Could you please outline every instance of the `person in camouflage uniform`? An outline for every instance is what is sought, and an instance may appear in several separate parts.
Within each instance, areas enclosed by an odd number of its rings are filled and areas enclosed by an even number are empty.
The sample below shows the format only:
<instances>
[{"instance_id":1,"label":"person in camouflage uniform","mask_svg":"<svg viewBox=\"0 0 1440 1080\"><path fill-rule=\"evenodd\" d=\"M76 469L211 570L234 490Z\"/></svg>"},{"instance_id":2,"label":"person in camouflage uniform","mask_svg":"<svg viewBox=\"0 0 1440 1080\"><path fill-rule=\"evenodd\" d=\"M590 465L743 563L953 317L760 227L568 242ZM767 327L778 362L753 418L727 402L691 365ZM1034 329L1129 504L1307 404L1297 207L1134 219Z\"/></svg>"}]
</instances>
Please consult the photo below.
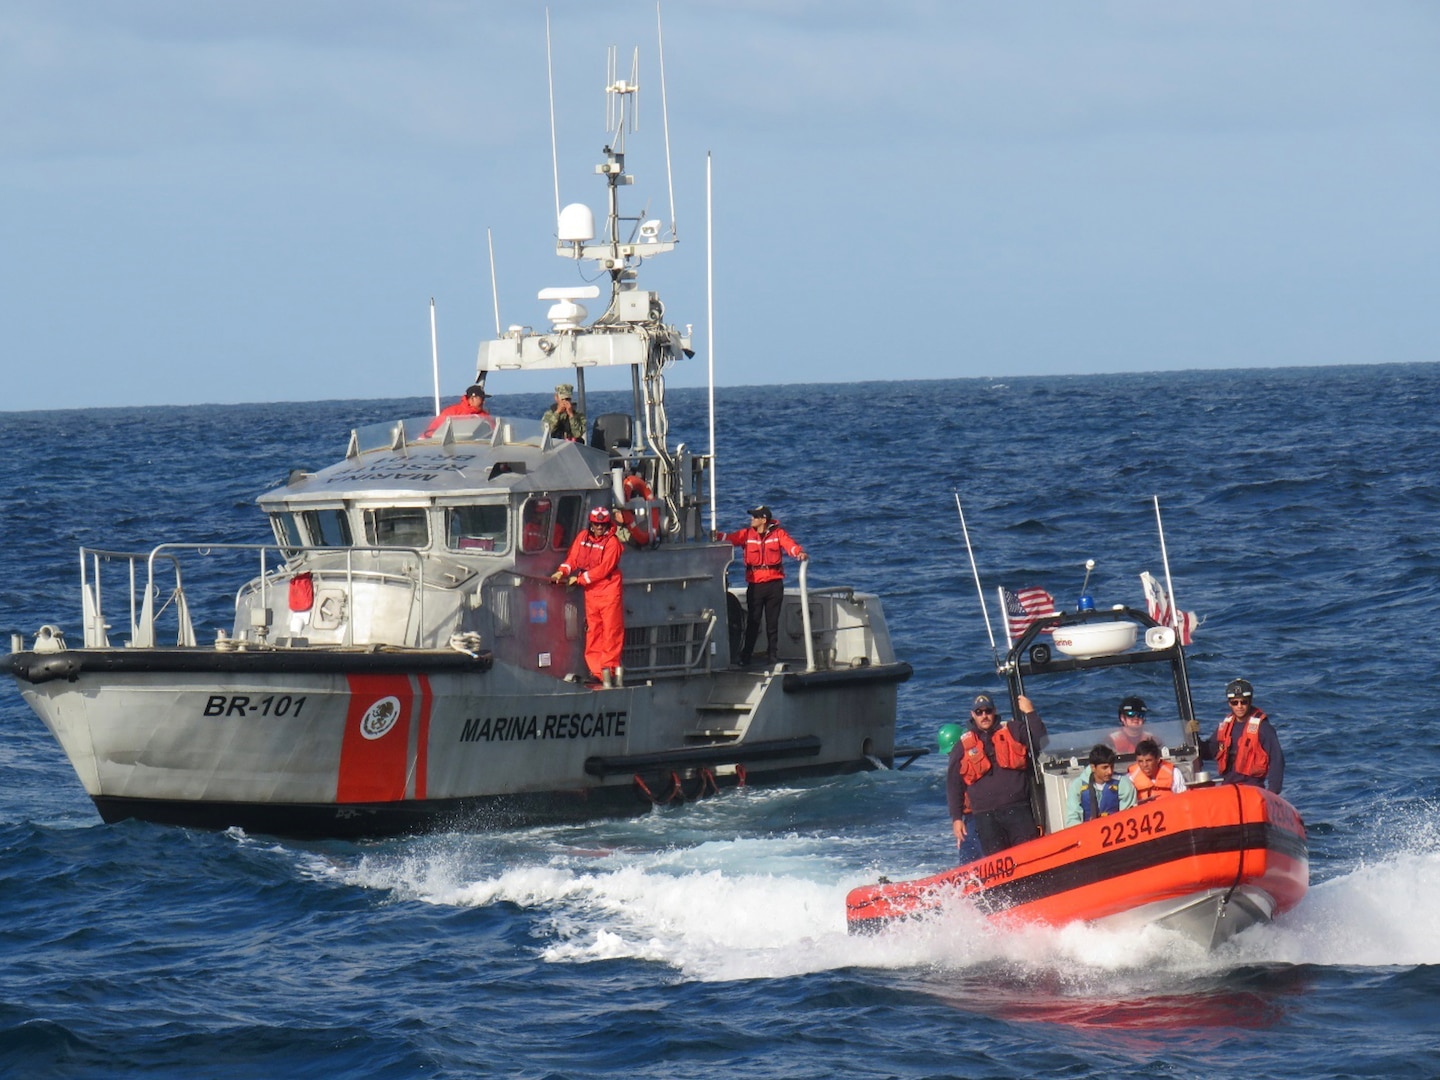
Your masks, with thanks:
<instances>
[{"instance_id":1,"label":"person in camouflage uniform","mask_svg":"<svg viewBox=\"0 0 1440 1080\"><path fill-rule=\"evenodd\" d=\"M581 442L585 441L585 418L583 413L573 402L573 385L564 382L555 387L555 404L542 416L542 423L554 438Z\"/></svg>"}]
</instances>

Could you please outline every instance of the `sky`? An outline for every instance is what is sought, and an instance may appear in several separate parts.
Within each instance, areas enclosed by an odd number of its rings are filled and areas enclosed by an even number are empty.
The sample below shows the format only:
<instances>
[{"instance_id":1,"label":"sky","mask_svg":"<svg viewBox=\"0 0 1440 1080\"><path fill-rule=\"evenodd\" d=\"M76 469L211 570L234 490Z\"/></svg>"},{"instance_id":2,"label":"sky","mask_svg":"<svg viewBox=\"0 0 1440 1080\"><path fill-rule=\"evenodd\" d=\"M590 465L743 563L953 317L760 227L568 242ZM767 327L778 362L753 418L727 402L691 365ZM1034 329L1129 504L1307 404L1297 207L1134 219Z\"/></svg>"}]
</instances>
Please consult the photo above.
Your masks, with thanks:
<instances>
[{"instance_id":1,"label":"sky","mask_svg":"<svg viewBox=\"0 0 1440 1080\"><path fill-rule=\"evenodd\" d=\"M672 371L671 385L704 386L710 360L719 386L1440 361L1440 5L1426 0L1167 0L665 0L663 111L652 0L553 0L550 6L560 198L602 210L606 47L639 54L639 129L628 138L626 206L669 222L672 180L679 248L644 264L639 283L660 293L671 323L693 326L698 355ZM5 0L0 15L0 410L426 396L433 392L429 301L434 298L443 397L452 401L474 376L477 343L496 334L487 233L493 238L500 324L546 325L538 290L591 280L556 254L544 3L493 0ZM534 373L492 377L492 392L544 390L554 376ZM713 264L714 322L707 313L707 261ZM663 114L669 113L671 175L666 172ZM714 189L707 221L706 155Z\"/></svg>"}]
</instances>

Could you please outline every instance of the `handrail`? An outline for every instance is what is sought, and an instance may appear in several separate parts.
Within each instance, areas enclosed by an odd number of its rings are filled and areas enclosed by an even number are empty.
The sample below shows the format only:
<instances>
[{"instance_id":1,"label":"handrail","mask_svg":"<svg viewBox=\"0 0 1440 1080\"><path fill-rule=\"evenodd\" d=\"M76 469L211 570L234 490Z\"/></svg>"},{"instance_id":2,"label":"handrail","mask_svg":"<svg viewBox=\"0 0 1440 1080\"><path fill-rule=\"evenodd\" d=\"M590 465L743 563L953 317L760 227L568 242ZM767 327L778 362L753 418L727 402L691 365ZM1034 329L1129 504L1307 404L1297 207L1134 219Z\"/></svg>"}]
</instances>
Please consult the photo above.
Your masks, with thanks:
<instances>
[{"instance_id":1,"label":"handrail","mask_svg":"<svg viewBox=\"0 0 1440 1080\"><path fill-rule=\"evenodd\" d=\"M80 547L83 625L86 647L108 647L102 599L101 562L125 560L129 564L131 620L129 645L137 649L156 646L156 622L173 601L177 606L180 644L195 645L194 631L184 593L180 553L189 551L203 556L219 551L253 551L259 553L259 577L241 585L235 592L236 610L249 589L265 610L269 610L273 585L297 553L345 554L344 577L347 596L353 598L357 579L412 581L416 603L414 632L406 636L418 642L424 631L424 562L420 549L380 545L320 546L268 543L217 543L189 542L161 544L147 552L130 552ZM406 562L402 572L359 570L354 566L355 553L401 556ZM155 573L159 562L168 562L174 573L174 589L157 612L154 601L159 595ZM137 598L136 564L144 558L147 569L143 594ZM354 619L346 619L345 644L354 645ZM267 555L273 551L277 557L273 569ZM407 572L413 564L414 578Z\"/></svg>"},{"instance_id":2,"label":"handrail","mask_svg":"<svg viewBox=\"0 0 1440 1080\"><path fill-rule=\"evenodd\" d=\"M799 580L803 632L805 644L806 664L806 672L815 672L814 647L810 614L808 603L808 595L807 582L809 559L800 559Z\"/></svg>"},{"instance_id":3,"label":"handrail","mask_svg":"<svg viewBox=\"0 0 1440 1080\"><path fill-rule=\"evenodd\" d=\"M283 555L282 566L276 568L276 575L295 552L303 551L327 553L345 552L346 595L353 597L354 576L353 553L357 551L385 554L406 554L414 557L417 571L415 592L418 604L415 635L417 642L424 625L424 567L420 550L412 547L369 545L354 545L342 547L262 543L166 543L158 546L151 552L147 563L150 576L147 587L153 579L153 563L157 555L166 550L192 550L206 553L217 550L258 551L260 558L259 591L261 606L268 611L270 605L266 593L269 576L265 556L267 551L273 550ZM353 645L353 618L346 620L346 645ZM148 629L149 645L153 645L153 618Z\"/></svg>"},{"instance_id":4,"label":"handrail","mask_svg":"<svg viewBox=\"0 0 1440 1080\"><path fill-rule=\"evenodd\" d=\"M82 594L82 638L86 647L108 647L107 626L104 622L100 568L101 561L126 560L129 568L130 586L130 633L132 642L139 636L139 612L137 611L135 569L136 560L147 557L147 552L129 552L85 547L79 548ZM176 576L171 599L178 595L183 597L183 586L180 560L170 555L168 559ZM90 591L91 581L87 571L87 558L94 562L93 596ZM153 574L146 588L153 588ZM150 630L153 638L153 617ZM185 629L182 624L181 632L183 638ZM162 610L170 604L168 599Z\"/></svg>"}]
</instances>

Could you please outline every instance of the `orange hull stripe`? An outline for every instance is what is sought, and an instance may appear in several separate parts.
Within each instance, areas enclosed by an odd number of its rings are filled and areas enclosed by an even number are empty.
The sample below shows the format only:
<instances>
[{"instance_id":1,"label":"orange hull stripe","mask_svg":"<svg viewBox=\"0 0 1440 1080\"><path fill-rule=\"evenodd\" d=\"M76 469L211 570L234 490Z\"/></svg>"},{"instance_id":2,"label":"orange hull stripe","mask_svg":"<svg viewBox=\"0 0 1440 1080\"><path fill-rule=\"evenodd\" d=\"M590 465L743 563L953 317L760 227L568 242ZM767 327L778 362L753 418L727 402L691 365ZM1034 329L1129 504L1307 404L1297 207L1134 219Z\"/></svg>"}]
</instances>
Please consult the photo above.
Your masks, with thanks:
<instances>
[{"instance_id":1,"label":"orange hull stripe","mask_svg":"<svg viewBox=\"0 0 1440 1080\"><path fill-rule=\"evenodd\" d=\"M964 894L994 913L1056 923L1100 918L1153 902L1185 896L1201 890L1245 885L1265 891L1275 902L1277 913L1294 907L1308 890L1308 867L1303 824L1290 804L1253 786L1231 786L1193 791L1157 800L1100 820L1074 826L927 879L855 889L846 900L851 921L906 917L940 905L946 898Z\"/></svg>"}]
</instances>

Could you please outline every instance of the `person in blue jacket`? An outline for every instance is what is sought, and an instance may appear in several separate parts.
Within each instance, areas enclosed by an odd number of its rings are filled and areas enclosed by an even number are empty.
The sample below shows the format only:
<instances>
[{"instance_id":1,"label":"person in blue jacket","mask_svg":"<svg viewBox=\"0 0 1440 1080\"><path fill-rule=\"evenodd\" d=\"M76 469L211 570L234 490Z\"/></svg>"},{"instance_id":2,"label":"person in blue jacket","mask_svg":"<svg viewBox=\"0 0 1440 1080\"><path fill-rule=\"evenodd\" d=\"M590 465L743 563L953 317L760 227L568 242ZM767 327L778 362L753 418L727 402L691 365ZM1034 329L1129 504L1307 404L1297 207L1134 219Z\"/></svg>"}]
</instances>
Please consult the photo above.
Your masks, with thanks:
<instances>
[{"instance_id":1,"label":"person in blue jacket","mask_svg":"<svg viewBox=\"0 0 1440 1080\"><path fill-rule=\"evenodd\" d=\"M1118 755L1113 748L1105 744L1099 744L1093 747L1089 755L1089 765L1071 784L1068 795L1065 816L1066 827L1110 815L1137 805L1137 792L1128 777L1114 775Z\"/></svg>"}]
</instances>

